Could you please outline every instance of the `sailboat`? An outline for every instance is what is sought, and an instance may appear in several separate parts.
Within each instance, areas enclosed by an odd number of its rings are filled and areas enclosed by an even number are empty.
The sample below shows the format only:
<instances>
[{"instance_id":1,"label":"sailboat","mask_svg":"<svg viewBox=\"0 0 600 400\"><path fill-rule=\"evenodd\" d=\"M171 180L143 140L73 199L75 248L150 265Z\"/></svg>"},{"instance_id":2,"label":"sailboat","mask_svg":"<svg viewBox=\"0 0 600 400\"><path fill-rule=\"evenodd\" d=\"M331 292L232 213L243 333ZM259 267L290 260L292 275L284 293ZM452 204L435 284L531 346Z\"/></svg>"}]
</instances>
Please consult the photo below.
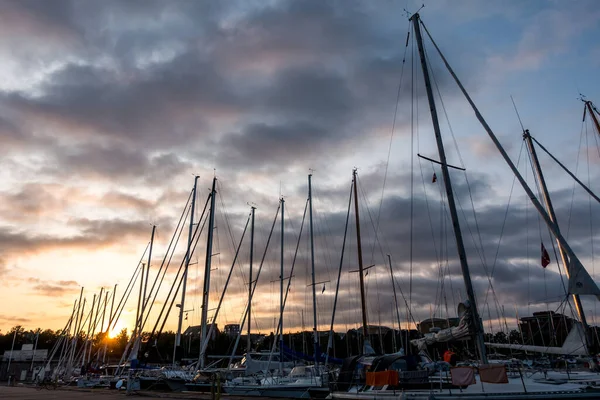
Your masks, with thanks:
<instances>
[{"instance_id":1,"label":"sailboat","mask_svg":"<svg viewBox=\"0 0 600 400\"><path fill-rule=\"evenodd\" d=\"M226 383L224 387L225 392L232 395L269 397L282 398L305 398L314 397L321 398L327 396L329 392L327 385L327 381L322 378L325 374L323 367L319 362L322 358L319 352L316 300L315 286L323 282L315 282L314 249L312 211L312 174L308 175L308 195L307 204L309 211L309 216L311 251L312 283L311 282L312 291L314 323L313 329L314 335L314 354L312 358L314 365L295 365L289 372L284 370L284 364L279 362L279 368L274 370L272 375L267 374L255 378L253 383L243 379L235 379ZM289 283L284 297L283 281L284 277L284 199L280 198L281 218L281 244L279 324L276 332L279 336L279 343L280 351L276 353L275 346L278 341L273 342L273 347L269 355L269 366L271 358L283 359L283 313L286 299L289 292ZM268 373L271 368L267 368Z\"/></svg>"},{"instance_id":2,"label":"sailboat","mask_svg":"<svg viewBox=\"0 0 600 400\"><path fill-rule=\"evenodd\" d=\"M446 374L434 363L409 366L400 356L389 360L384 357L375 358L371 364L371 371L366 372L367 382L353 375L344 390L333 390L331 397L335 399L378 399L385 398L446 399L467 398L472 400L493 398L500 399L542 398L547 399L573 399L596 398L600 397L600 388L595 380L576 383L569 383L565 381L536 381L533 376L525 376L520 369L513 379L509 379L504 365L496 366L488 363L482 325L473 288L455 200L438 119L437 111L424 48L421 27L425 30L435 49L472 108L477 118L512 171L555 238L565 257L565 265L569 275L568 291L577 303L579 295L599 295L600 291L561 233L550 205L546 210L531 190L499 142L494 133L481 114L423 23L419 14L415 13L410 17L417 46L440 160L434 162L440 165L462 273L468 299L459 306L460 326L440 331L412 343L420 347L428 343L445 342L457 337L470 337L475 343L478 355L478 372L469 367L451 370ZM412 387L407 381L414 377L413 373L417 375L424 387L420 389ZM483 372L492 370L500 373L501 378L492 383L488 373L484 380ZM545 198L546 206L551 203Z\"/></svg>"}]
</instances>

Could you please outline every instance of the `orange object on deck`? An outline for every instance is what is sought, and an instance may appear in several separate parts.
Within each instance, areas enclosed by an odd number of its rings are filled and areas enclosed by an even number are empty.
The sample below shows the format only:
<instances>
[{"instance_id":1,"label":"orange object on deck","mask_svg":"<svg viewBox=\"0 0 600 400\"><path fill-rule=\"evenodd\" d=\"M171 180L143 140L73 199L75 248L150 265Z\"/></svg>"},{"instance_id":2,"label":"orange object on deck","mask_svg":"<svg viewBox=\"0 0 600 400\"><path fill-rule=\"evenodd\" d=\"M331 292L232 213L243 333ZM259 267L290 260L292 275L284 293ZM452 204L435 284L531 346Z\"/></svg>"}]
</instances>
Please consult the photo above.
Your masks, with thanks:
<instances>
[{"instance_id":1,"label":"orange object on deck","mask_svg":"<svg viewBox=\"0 0 600 400\"><path fill-rule=\"evenodd\" d=\"M444 353L443 357L444 361L451 364L452 356L456 354L450 350L448 350Z\"/></svg>"},{"instance_id":2,"label":"orange object on deck","mask_svg":"<svg viewBox=\"0 0 600 400\"><path fill-rule=\"evenodd\" d=\"M366 384L369 386L382 386L389 385L394 386L398 385L399 380L399 376L398 371L392 370L387 371L373 372L367 372L366 377Z\"/></svg>"}]
</instances>

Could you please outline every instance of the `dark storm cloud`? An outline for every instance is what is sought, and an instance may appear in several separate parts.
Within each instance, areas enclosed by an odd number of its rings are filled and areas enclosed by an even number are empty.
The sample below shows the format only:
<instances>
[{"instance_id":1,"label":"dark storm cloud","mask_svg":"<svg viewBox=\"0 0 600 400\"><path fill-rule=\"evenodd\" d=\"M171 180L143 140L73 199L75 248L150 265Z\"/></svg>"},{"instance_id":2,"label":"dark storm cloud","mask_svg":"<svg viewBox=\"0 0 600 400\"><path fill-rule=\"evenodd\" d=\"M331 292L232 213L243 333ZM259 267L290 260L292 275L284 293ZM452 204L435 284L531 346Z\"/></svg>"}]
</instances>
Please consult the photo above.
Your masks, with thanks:
<instances>
[{"instance_id":1,"label":"dark storm cloud","mask_svg":"<svg viewBox=\"0 0 600 400\"><path fill-rule=\"evenodd\" d=\"M191 157L199 154L204 158L218 153L222 170L243 165L280 166L283 160L290 167L326 151L342 153L352 143L362 140L371 127L380 124L380 117L388 117L393 108L398 83L404 32L396 25L381 25L378 21L380 10L360 2L299 2L291 1L256 8L242 2L217 7L211 3L183 2L176 7L162 2L138 3L107 2L102 8L92 4L61 2L63 10L39 27L58 25L79 26L93 51L72 47L75 60L62 64L44 77L32 93L29 89L5 94L1 103L14 114L6 121L8 126L26 122L32 131L43 125L47 135L59 135L64 140L104 142L89 151L97 151L96 156L76 147L71 155L61 146L46 145L46 153L64 157L64 168L71 170L97 169L98 174L111 176L123 164L143 165L142 157L151 157L138 149L181 151ZM43 14L45 6L37 2L20 6L20 13ZM114 23L129 13L134 30ZM115 167L96 163L93 159L107 157ZM402 102L410 97L409 85L404 85ZM222 126L232 133L223 136ZM127 61L127 55L138 59Z\"/></svg>"}]
</instances>

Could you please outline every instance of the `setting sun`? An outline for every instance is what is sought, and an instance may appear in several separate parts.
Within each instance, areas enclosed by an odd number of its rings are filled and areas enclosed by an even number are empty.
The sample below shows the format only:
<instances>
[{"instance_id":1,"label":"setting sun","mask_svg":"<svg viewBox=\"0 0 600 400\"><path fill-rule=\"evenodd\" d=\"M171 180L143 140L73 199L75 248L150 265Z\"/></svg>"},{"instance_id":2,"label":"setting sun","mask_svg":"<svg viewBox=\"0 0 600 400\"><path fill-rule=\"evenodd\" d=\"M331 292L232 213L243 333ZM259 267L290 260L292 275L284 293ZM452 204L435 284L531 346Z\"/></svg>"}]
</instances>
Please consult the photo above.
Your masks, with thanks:
<instances>
[{"instance_id":1,"label":"setting sun","mask_svg":"<svg viewBox=\"0 0 600 400\"><path fill-rule=\"evenodd\" d=\"M115 338L121 331L125 327L122 321L117 321L114 328L109 331L108 336L111 339Z\"/></svg>"}]
</instances>

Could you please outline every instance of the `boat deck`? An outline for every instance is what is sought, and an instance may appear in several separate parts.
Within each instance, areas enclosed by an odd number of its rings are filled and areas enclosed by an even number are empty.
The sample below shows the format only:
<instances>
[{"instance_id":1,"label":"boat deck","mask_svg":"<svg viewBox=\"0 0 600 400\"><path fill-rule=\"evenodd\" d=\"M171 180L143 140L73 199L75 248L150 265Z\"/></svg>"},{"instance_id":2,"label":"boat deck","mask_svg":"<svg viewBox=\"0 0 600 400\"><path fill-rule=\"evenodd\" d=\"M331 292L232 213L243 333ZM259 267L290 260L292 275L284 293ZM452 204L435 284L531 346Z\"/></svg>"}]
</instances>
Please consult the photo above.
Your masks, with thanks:
<instances>
[{"instance_id":1,"label":"boat deck","mask_svg":"<svg viewBox=\"0 0 600 400\"><path fill-rule=\"evenodd\" d=\"M82 389L74 387L60 387L54 390L43 389L39 390L35 387L22 385L11 387L0 385L0 399L31 400L39 400L37 399L49 400L124 400L128 398L124 390L120 391L105 389ZM211 399L211 393L188 392L172 393L166 393L147 391L140 391L140 395L144 397L171 399ZM223 393L222 398L233 400L239 400L247 398L240 396L224 395ZM271 396L270 400L275 400ZM254 399L260 399L258 396Z\"/></svg>"}]
</instances>

